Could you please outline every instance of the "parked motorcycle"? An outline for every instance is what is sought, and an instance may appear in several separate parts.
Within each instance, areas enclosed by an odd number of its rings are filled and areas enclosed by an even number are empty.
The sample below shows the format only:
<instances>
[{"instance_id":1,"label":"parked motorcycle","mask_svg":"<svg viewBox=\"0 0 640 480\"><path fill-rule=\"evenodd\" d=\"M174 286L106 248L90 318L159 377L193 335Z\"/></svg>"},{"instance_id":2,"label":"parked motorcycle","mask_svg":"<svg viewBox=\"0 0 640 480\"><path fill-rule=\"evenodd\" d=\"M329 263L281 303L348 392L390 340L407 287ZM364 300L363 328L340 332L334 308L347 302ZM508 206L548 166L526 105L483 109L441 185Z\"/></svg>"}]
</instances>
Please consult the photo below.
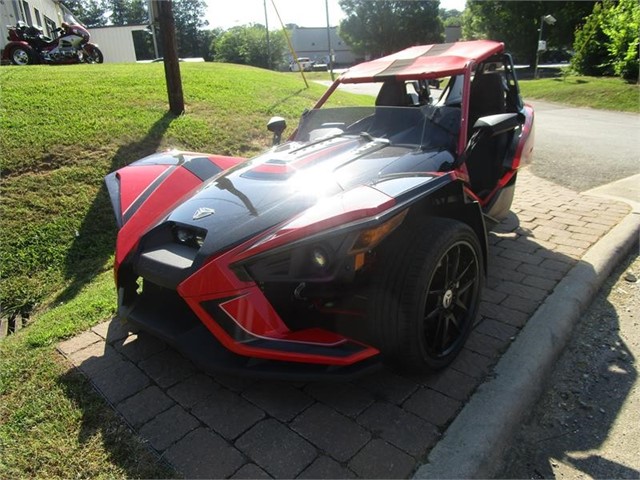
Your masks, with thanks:
<instances>
[{"instance_id":1,"label":"parked motorcycle","mask_svg":"<svg viewBox=\"0 0 640 480\"><path fill-rule=\"evenodd\" d=\"M26 25L24 22L19 21L15 26L9 26L8 43L5 47L2 58L3 63L10 62L15 65L26 65L39 63L52 64L103 63L103 55L97 45L89 42L90 34L82 25L63 23L61 28L54 29L56 37L52 39L44 35L40 27Z\"/></svg>"}]
</instances>

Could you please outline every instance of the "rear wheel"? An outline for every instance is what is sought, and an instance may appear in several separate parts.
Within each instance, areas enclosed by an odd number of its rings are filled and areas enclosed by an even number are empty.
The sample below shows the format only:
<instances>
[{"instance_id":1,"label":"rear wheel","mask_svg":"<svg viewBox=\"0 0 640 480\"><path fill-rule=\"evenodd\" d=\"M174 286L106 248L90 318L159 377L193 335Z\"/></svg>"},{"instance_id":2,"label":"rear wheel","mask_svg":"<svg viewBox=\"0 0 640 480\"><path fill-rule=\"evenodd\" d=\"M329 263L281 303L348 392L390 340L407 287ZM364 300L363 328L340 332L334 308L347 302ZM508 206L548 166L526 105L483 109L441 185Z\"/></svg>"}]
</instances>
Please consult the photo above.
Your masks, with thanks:
<instances>
[{"instance_id":1,"label":"rear wheel","mask_svg":"<svg viewBox=\"0 0 640 480\"><path fill-rule=\"evenodd\" d=\"M35 53L33 49L29 47L23 46L16 46L11 49L10 56L11 62L15 65L22 66L36 63L35 59L36 59Z\"/></svg>"},{"instance_id":2,"label":"rear wheel","mask_svg":"<svg viewBox=\"0 0 640 480\"><path fill-rule=\"evenodd\" d=\"M433 218L424 223L405 228L394 238L381 247L380 271L373 283L369 315L374 341L388 360L414 371L426 371L440 369L450 364L462 348L471 330L478 308L483 281L482 252L476 235L466 224L450 219Z\"/></svg>"}]
</instances>

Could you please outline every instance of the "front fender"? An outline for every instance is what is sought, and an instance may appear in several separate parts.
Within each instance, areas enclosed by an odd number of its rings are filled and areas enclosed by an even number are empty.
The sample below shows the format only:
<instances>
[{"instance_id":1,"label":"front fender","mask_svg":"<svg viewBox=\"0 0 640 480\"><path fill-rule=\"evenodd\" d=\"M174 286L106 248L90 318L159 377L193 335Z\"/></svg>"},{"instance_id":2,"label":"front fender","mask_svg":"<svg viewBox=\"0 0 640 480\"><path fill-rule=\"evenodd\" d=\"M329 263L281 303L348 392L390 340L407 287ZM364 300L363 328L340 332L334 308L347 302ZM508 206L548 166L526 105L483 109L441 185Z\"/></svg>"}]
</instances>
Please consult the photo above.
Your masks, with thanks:
<instances>
[{"instance_id":1,"label":"front fender","mask_svg":"<svg viewBox=\"0 0 640 480\"><path fill-rule=\"evenodd\" d=\"M4 47L1 58L2 62L10 62L11 60L10 53L12 49L16 46L29 47L27 48L33 49L27 42L23 41L9 41Z\"/></svg>"},{"instance_id":2,"label":"front fender","mask_svg":"<svg viewBox=\"0 0 640 480\"><path fill-rule=\"evenodd\" d=\"M120 263L136 244L140 237L206 181L224 170L245 160L237 157L211 156L194 153L171 151L151 155L118 170L106 176L105 181L119 229L116 250L116 262Z\"/></svg>"}]
</instances>

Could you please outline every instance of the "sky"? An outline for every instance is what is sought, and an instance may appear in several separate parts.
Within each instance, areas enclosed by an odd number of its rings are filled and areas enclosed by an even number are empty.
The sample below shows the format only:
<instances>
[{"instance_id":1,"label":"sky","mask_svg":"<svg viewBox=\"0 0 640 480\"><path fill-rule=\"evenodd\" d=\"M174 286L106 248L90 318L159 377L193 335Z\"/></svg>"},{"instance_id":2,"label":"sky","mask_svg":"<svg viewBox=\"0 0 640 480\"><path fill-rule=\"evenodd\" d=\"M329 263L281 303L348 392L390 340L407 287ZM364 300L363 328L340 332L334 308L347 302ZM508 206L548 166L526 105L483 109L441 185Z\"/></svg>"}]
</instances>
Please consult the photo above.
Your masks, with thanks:
<instances>
[{"instance_id":1,"label":"sky","mask_svg":"<svg viewBox=\"0 0 640 480\"><path fill-rule=\"evenodd\" d=\"M253 23L265 24L265 16L264 5L266 1L267 9L267 17L270 31L281 27L272 4L272 0L208 0L208 8L206 18L209 23L209 28L219 27L225 29L235 26ZM302 27L326 27L326 17L325 0L274 0L276 6L284 24L294 23ZM338 0L328 0L330 26L337 25L344 15L338 4ZM466 0L440 0L440 8L464 10Z\"/></svg>"}]
</instances>

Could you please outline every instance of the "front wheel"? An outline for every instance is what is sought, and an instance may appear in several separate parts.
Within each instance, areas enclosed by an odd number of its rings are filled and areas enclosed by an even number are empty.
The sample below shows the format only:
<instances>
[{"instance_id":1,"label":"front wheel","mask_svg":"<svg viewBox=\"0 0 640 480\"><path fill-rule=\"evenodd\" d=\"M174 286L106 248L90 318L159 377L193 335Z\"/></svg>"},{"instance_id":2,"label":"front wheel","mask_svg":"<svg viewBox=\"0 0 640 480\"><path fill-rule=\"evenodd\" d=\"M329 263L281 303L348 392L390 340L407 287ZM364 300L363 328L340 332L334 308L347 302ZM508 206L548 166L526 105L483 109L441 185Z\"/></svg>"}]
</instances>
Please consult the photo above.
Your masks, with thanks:
<instances>
[{"instance_id":1,"label":"front wheel","mask_svg":"<svg viewBox=\"0 0 640 480\"><path fill-rule=\"evenodd\" d=\"M404 229L380 247L380 269L373 282L371 294L369 317L375 344L379 347L385 358L407 369L422 372L440 369L450 364L462 348L471 330L478 309L483 282L482 251L476 234L465 224L451 219L433 218Z\"/></svg>"},{"instance_id":2,"label":"front wheel","mask_svg":"<svg viewBox=\"0 0 640 480\"><path fill-rule=\"evenodd\" d=\"M85 47L84 61L87 63L97 63L99 64L103 63L104 59L103 55L101 51L98 47L94 46L90 50Z\"/></svg>"},{"instance_id":3,"label":"front wheel","mask_svg":"<svg viewBox=\"0 0 640 480\"><path fill-rule=\"evenodd\" d=\"M35 52L32 48L25 46L16 46L11 49L10 56L11 62L15 65L22 66L36 63L36 56Z\"/></svg>"}]
</instances>

